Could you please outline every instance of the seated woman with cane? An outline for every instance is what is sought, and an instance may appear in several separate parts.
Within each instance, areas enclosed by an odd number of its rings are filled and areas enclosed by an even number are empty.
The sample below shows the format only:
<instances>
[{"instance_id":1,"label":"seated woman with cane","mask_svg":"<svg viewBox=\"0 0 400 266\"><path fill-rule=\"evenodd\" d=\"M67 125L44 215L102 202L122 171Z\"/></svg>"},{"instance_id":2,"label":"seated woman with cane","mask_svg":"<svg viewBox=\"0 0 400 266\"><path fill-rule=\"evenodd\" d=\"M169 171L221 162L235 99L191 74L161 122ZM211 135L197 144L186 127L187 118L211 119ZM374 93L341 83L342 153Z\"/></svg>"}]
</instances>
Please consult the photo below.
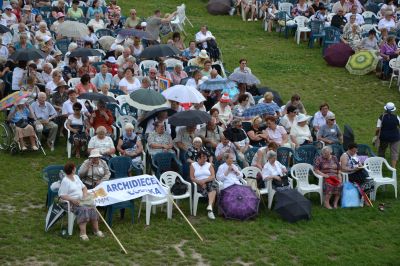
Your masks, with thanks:
<instances>
[{"instance_id":1,"label":"seated woman with cane","mask_svg":"<svg viewBox=\"0 0 400 266\"><path fill-rule=\"evenodd\" d=\"M86 225L90 220L95 235L99 237L104 237L104 234L99 230L98 219L98 215L95 206L89 206L81 205L81 201L88 198L88 191L86 187L82 182L79 177L75 174L76 170L75 164L71 162L65 163L64 170L66 176L62 179L58 194L62 200L70 202L71 210L76 216L76 221L79 226L80 230L80 238L84 241L88 241L89 239L86 232Z\"/></svg>"},{"instance_id":2,"label":"seated woman with cane","mask_svg":"<svg viewBox=\"0 0 400 266\"><path fill-rule=\"evenodd\" d=\"M107 164L104 160L101 159L101 155L98 149L93 149L89 155L89 159L85 160L79 169L78 174L81 179L82 179L84 184L90 189L95 187L103 181L109 180L111 173Z\"/></svg>"},{"instance_id":3,"label":"seated woman with cane","mask_svg":"<svg viewBox=\"0 0 400 266\"><path fill-rule=\"evenodd\" d=\"M208 218L214 221L215 217L213 210L213 204L214 204L218 188L218 184L215 179L215 172L213 166L207 160L207 154L203 151L199 151L197 159L197 162L192 163L190 167L190 177L192 182L197 184L197 188L198 192L202 194L203 196L208 198L208 205L206 209L208 213Z\"/></svg>"}]
</instances>

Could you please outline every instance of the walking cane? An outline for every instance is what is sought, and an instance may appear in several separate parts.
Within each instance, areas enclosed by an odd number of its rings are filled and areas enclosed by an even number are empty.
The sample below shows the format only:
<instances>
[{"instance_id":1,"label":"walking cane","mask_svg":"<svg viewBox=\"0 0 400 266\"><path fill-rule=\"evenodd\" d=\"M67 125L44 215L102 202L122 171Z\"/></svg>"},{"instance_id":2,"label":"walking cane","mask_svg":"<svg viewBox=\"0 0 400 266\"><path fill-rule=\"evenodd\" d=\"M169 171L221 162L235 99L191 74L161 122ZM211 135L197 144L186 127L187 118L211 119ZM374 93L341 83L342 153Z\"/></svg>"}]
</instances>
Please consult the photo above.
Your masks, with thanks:
<instances>
[{"instance_id":1,"label":"walking cane","mask_svg":"<svg viewBox=\"0 0 400 266\"><path fill-rule=\"evenodd\" d=\"M104 223L113 236L114 238L117 242L121 248L124 253L127 254L128 254L126 250L123 246L122 244L116 236L105 220L101 214L97 209L98 208L95 208L97 212L101 219Z\"/></svg>"}]
</instances>

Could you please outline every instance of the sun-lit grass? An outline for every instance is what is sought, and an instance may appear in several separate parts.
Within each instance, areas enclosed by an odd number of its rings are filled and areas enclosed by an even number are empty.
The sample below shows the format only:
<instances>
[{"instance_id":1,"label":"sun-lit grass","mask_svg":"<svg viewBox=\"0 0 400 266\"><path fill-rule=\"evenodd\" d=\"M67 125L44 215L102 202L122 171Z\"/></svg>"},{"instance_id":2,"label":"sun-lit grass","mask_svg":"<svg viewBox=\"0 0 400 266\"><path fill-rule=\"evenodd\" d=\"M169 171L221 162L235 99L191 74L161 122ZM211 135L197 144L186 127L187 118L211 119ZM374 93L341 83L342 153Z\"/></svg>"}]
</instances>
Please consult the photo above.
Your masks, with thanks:
<instances>
[{"instance_id":1,"label":"sun-lit grass","mask_svg":"<svg viewBox=\"0 0 400 266\"><path fill-rule=\"evenodd\" d=\"M189 219L205 239L204 243L199 241L175 209L172 220L167 221L165 212L159 212L151 217L151 225L145 228L143 213L139 222L135 211L135 224L130 224L130 213L123 221L114 215L113 229L128 251L128 255L121 254L117 245L103 225L101 229L107 233L107 239L96 239L92 237L89 243L80 243L76 227L73 237L61 237L60 223L46 234L44 230L46 184L41 180L41 169L50 164L64 164L66 160L65 140L61 140L55 152L44 156L38 153L20 155L0 154L0 226L0 263L12 265L62 264L69 265L87 264L148 265L191 265L195 264L230 265L242 265L247 262L256 265L272 264L285 265L297 264L306 265L397 265L399 260L398 233L400 229L400 204L394 199L392 188L378 193L376 205L384 201L388 206L383 213L374 208L342 209L332 211L320 208L318 196L311 196L313 204L312 220L289 224L281 220L276 213L269 211L260 203L260 214L257 219L246 222L227 221L220 217L213 223L206 218L205 202L200 202L198 215ZM259 77L264 85L279 91L285 102L295 91L300 94L308 112L313 115L321 102L328 101L336 115L339 125L350 124L354 130L358 143L369 143L374 131L377 116L382 112L384 103L390 101L400 104L397 88L388 89L388 84L380 81L373 74L361 77L349 75L345 69L328 67L322 58L320 48L308 49L305 42L297 46L292 37L286 39L275 33L269 34L263 31L260 22L243 22L236 16L210 16L205 10L206 0L186 1L188 9L187 14L195 28L186 27L188 34L185 40L191 40L201 24L207 24L215 36L222 50L226 70L231 70L238 65L238 59L246 57L254 74ZM149 16L157 7L164 12L172 12L181 0L151 0L147 1L119 1L125 12L133 6L141 17ZM185 214L189 212L188 204L184 201L180 203Z\"/></svg>"}]
</instances>

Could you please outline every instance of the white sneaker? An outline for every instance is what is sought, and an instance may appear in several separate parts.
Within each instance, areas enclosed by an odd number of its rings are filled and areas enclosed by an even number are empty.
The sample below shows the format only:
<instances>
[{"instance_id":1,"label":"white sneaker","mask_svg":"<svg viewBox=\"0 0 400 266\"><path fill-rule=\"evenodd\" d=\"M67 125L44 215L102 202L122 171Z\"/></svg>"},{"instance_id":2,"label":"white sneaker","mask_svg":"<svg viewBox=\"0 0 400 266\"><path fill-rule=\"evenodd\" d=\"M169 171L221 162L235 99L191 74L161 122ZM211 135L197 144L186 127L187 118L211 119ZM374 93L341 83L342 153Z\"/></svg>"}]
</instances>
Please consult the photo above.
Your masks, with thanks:
<instances>
[{"instance_id":1,"label":"white sneaker","mask_svg":"<svg viewBox=\"0 0 400 266\"><path fill-rule=\"evenodd\" d=\"M213 211L208 211L208 218L212 220L215 220L216 219L214 214Z\"/></svg>"},{"instance_id":2,"label":"white sneaker","mask_svg":"<svg viewBox=\"0 0 400 266\"><path fill-rule=\"evenodd\" d=\"M98 231L93 234L99 237L102 238L104 237L104 235L102 231Z\"/></svg>"},{"instance_id":3,"label":"white sneaker","mask_svg":"<svg viewBox=\"0 0 400 266\"><path fill-rule=\"evenodd\" d=\"M36 146L32 146L32 150L37 151L38 149L38 147Z\"/></svg>"},{"instance_id":4,"label":"white sneaker","mask_svg":"<svg viewBox=\"0 0 400 266\"><path fill-rule=\"evenodd\" d=\"M212 211L212 206L210 205L208 205L206 209L208 211Z\"/></svg>"},{"instance_id":5,"label":"white sneaker","mask_svg":"<svg viewBox=\"0 0 400 266\"><path fill-rule=\"evenodd\" d=\"M246 21L252 21L252 19L250 18Z\"/></svg>"},{"instance_id":6,"label":"white sneaker","mask_svg":"<svg viewBox=\"0 0 400 266\"><path fill-rule=\"evenodd\" d=\"M257 17L256 19L255 17L254 21L258 21Z\"/></svg>"}]
</instances>

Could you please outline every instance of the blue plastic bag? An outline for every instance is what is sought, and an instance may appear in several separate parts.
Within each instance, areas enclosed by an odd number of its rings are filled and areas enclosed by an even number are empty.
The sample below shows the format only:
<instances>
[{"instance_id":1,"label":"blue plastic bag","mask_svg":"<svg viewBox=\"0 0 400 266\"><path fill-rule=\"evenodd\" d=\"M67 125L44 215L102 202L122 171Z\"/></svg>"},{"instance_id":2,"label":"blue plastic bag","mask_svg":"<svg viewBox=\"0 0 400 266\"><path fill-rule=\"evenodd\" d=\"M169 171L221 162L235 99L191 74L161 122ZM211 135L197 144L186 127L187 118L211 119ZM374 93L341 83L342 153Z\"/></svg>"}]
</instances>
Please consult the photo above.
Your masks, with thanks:
<instances>
[{"instance_id":1,"label":"blue plastic bag","mask_svg":"<svg viewBox=\"0 0 400 266\"><path fill-rule=\"evenodd\" d=\"M356 186L353 184L349 182L345 182L343 185L343 188L341 202L341 206L342 208L355 207L360 207L360 195L358 190Z\"/></svg>"}]
</instances>

